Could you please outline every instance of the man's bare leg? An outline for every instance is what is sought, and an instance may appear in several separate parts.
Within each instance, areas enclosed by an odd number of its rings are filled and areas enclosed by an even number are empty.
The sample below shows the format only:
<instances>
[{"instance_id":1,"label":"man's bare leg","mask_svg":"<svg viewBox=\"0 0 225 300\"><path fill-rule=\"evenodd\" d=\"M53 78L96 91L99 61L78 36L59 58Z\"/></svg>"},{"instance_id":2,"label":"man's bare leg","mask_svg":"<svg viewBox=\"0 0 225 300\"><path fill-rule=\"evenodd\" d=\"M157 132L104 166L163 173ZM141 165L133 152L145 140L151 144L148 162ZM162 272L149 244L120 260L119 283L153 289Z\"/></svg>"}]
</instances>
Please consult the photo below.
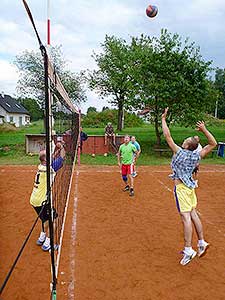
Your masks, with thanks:
<instances>
[{"instance_id":1,"label":"man's bare leg","mask_svg":"<svg viewBox=\"0 0 225 300\"><path fill-rule=\"evenodd\" d=\"M203 240L204 239L203 234L203 227L200 219L197 213L196 209L193 209L191 212L191 218L193 223L195 227L196 232L198 236L198 238L199 240Z\"/></svg>"},{"instance_id":2,"label":"man's bare leg","mask_svg":"<svg viewBox=\"0 0 225 300\"><path fill-rule=\"evenodd\" d=\"M204 240L203 227L200 219L197 213L196 209L193 209L191 213L191 215L192 221L195 227L196 232L198 236L198 255L199 257L203 255L206 251L209 246L209 244Z\"/></svg>"},{"instance_id":3,"label":"man's bare leg","mask_svg":"<svg viewBox=\"0 0 225 300\"><path fill-rule=\"evenodd\" d=\"M134 196L134 177L133 179L132 174L129 174L130 182L130 196Z\"/></svg>"},{"instance_id":4,"label":"man's bare leg","mask_svg":"<svg viewBox=\"0 0 225 300\"><path fill-rule=\"evenodd\" d=\"M190 212L182 212L184 213L180 213L183 224L184 235L185 247L191 247L192 245L192 223L191 216Z\"/></svg>"}]
</instances>

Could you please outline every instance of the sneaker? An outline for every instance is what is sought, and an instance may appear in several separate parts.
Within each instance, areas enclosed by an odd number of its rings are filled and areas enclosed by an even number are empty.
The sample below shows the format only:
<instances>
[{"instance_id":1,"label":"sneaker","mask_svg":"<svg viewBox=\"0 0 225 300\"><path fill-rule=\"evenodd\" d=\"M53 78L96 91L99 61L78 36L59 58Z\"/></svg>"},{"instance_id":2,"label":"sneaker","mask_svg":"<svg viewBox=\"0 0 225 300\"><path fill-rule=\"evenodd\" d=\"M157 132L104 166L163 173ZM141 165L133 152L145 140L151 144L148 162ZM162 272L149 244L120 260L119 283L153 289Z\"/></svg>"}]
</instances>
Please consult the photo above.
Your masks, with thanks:
<instances>
[{"instance_id":1,"label":"sneaker","mask_svg":"<svg viewBox=\"0 0 225 300\"><path fill-rule=\"evenodd\" d=\"M59 245L57 244L55 244L54 247L54 251L57 251L59 249ZM49 252L51 252L51 248L50 247Z\"/></svg>"},{"instance_id":2,"label":"sneaker","mask_svg":"<svg viewBox=\"0 0 225 300\"><path fill-rule=\"evenodd\" d=\"M180 260L180 264L184 266L185 265L187 264L196 256L197 252L193 250L192 254L190 255L191 254L186 254L183 250L182 254L183 252L183 257L181 261Z\"/></svg>"},{"instance_id":3,"label":"sneaker","mask_svg":"<svg viewBox=\"0 0 225 300\"><path fill-rule=\"evenodd\" d=\"M49 251L50 247L51 249L50 242L50 238L46 237L45 241L42 246L42 250L45 251Z\"/></svg>"},{"instance_id":4,"label":"sneaker","mask_svg":"<svg viewBox=\"0 0 225 300\"><path fill-rule=\"evenodd\" d=\"M130 190L130 188L128 184L123 190L125 192Z\"/></svg>"},{"instance_id":5,"label":"sneaker","mask_svg":"<svg viewBox=\"0 0 225 300\"><path fill-rule=\"evenodd\" d=\"M134 191L135 190L131 189L130 190L129 196L134 196Z\"/></svg>"},{"instance_id":6,"label":"sneaker","mask_svg":"<svg viewBox=\"0 0 225 300\"><path fill-rule=\"evenodd\" d=\"M205 242L204 243L203 245L198 245L198 257L204 256L202 255L205 254L209 246L209 243Z\"/></svg>"},{"instance_id":7,"label":"sneaker","mask_svg":"<svg viewBox=\"0 0 225 300\"><path fill-rule=\"evenodd\" d=\"M133 179L134 178L138 176L139 175L135 172L133 173L132 174Z\"/></svg>"},{"instance_id":8,"label":"sneaker","mask_svg":"<svg viewBox=\"0 0 225 300\"><path fill-rule=\"evenodd\" d=\"M41 232L39 237L37 241L36 242L37 245L39 246L43 245L44 241L45 243L46 236L45 232Z\"/></svg>"}]
</instances>

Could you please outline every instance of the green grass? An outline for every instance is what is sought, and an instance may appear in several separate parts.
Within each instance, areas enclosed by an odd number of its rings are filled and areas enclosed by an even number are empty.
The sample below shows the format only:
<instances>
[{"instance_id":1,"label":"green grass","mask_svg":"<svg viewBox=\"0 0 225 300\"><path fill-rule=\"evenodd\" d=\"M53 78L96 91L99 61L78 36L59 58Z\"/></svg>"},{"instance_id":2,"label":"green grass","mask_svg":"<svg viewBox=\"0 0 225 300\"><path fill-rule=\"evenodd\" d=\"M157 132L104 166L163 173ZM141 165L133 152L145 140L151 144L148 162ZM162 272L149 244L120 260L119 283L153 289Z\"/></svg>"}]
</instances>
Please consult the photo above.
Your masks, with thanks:
<instances>
[{"instance_id":1,"label":"green grass","mask_svg":"<svg viewBox=\"0 0 225 300\"><path fill-rule=\"evenodd\" d=\"M43 120L39 121L35 122L30 126L19 129L9 132L2 132L0 129L0 164L38 164L38 159L37 155L31 157L25 154L25 134L36 134L44 132ZM138 165L158 165L171 163L171 152L165 153L161 156L157 153L154 150L156 139L153 125L146 125L139 128L127 128L118 134L123 134L135 135L137 139L140 143L142 148L142 153L138 161ZM81 157L81 164L100 165L113 165L117 164L117 160L116 156L111 154L106 157L102 155L96 155L94 158L90 155L83 154ZM185 137L196 135L197 134L194 128L171 127L171 133L176 143L180 145ZM209 127L209 129L215 136L218 141L225 141L225 125ZM210 154L207 158L203 160L203 163L212 164L225 164L225 158L216 157ZM84 128L83 131L90 135L104 135L104 128ZM200 132L201 142L203 145L207 142L206 138ZM168 148L163 136L161 148Z\"/></svg>"},{"instance_id":2,"label":"green grass","mask_svg":"<svg viewBox=\"0 0 225 300\"><path fill-rule=\"evenodd\" d=\"M20 144L20 145L25 144L25 135L28 134L34 134L43 133L44 131L44 127L43 120L39 120L39 121L34 122L28 127L26 127L24 126L13 131L9 131L3 132L0 130L0 147L5 146L9 146L13 145Z\"/></svg>"}]
</instances>

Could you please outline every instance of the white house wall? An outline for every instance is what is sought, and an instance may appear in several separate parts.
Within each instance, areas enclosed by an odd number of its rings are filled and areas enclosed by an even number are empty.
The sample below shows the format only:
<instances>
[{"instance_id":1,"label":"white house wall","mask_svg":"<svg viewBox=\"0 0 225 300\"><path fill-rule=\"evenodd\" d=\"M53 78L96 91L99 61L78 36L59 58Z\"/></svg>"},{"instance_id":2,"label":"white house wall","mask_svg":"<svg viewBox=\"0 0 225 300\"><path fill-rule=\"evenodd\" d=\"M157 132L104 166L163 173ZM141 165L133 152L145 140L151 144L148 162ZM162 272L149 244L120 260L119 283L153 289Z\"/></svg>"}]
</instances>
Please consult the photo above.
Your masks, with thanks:
<instances>
[{"instance_id":1,"label":"white house wall","mask_svg":"<svg viewBox=\"0 0 225 300\"><path fill-rule=\"evenodd\" d=\"M29 121L31 116L23 114L10 113L6 113L6 111L2 110L5 112L1 112L1 111L0 109L0 114L4 116L5 118L5 122L11 123L10 122L10 117L13 117L13 119L12 123L15 124L16 127L19 127L20 126L20 122L19 121L21 116L22 118L22 125L26 125L30 123L30 122L31 121L27 122L26 121L26 117L29 117Z\"/></svg>"},{"instance_id":2,"label":"white house wall","mask_svg":"<svg viewBox=\"0 0 225 300\"><path fill-rule=\"evenodd\" d=\"M6 109L3 109L0 105L0 115L4 116L5 118L7 115L7 114L5 110Z\"/></svg>"}]
</instances>

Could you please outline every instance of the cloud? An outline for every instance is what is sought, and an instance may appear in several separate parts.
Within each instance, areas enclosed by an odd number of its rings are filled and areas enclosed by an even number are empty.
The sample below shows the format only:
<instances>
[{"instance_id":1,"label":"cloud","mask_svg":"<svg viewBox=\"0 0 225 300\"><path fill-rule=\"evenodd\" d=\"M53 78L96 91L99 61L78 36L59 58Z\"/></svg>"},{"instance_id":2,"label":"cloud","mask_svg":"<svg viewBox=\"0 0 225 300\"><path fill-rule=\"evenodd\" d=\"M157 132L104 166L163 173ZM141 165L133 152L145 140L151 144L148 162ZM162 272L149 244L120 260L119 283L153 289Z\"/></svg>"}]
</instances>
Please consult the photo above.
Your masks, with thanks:
<instances>
[{"instance_id":1,"label":"cloud","mask_svg":"<svg viewBox=\"0 0 225 300\"><path fill-rule=\"evenodd\" d=\"M2 91L7 94L11 94L10 95L15 92L16 84L16 83L18 79L18 71L16 67L11 64L7 61L3 60L0 59L0 71L1 69L0 76L0 92L2 92Z\"/></svg>"},{"instance_id":2,"label":"cloud","mask_svg":"<svg viewBox=\"0 0 225 300\"><path fill-rule=\"evenodd\" d=\"M188 37L198 45L205 60L214 60L214 66L225 67L224 53L225 45L224 35L225 21L225 5L224 0L192 0L188 1L172 0L155 0L154 4L158 6L159 11L157 16L152 19L148 18L145 14L145 10L149 2L140 0L78 0L74 1L68 0L58 0L56 1L51 1L51 39L53 45L61 45L66 59L69 61L69 68L73 71L79 71L87 68L92 69L96 67L94 60L90 57L93 51L98 52L106 34L113 35L127 39L131 36L137 36L143 33L151 36L160 34L161 28L167 28L172 34L176 32L185 38ZM9 90L16 86L17 76L10 63L14 57L26 49L31 50L38 50L38 43L29 19L22 4L16 1L1 0L0 33L0 49L1 75L3 69L6 76L0 80L0 87ZM46 1L34 0L27 0L33 14L35 22L43 43L46 41L46 20L47 14L46 9L47 5ZM99 100L97 95L90 92L88 95L92 106L102 105L103 101ZM91 106L88 103L84 106Z\"/></svg>"}]
</instances>

